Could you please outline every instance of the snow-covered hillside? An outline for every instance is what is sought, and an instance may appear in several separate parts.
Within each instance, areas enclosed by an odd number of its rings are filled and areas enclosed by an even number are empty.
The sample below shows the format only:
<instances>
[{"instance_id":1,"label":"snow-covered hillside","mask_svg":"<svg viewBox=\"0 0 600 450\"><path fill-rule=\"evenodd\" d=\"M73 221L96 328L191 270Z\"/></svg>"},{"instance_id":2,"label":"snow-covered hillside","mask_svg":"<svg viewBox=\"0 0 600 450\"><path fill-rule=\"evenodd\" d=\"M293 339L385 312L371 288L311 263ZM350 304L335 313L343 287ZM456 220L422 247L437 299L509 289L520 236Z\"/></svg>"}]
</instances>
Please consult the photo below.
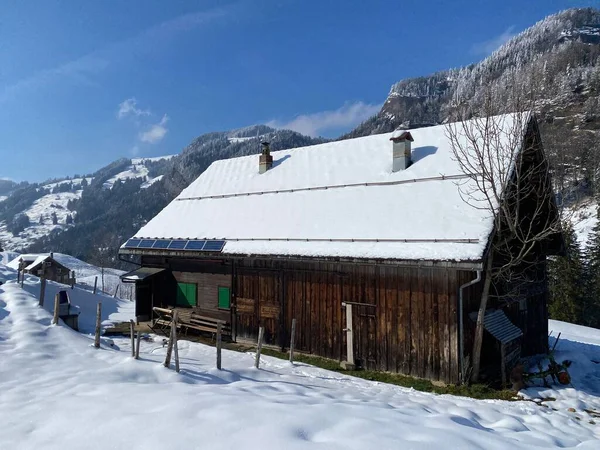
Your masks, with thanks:
<instances>
[{"instance_id":1,"label":"snow-covered hillside","mask_svg":"<svg viewBox=\"0 0 600 450\"><path fill-rule=\"evenodd\" d=\"M12 232L7 230L7 224L3 221L0 222L0 241L6 249L15 250L24 248L30 245L36 240L47 235L56 230L63 230L70 226L67 222L67 216L73 217L74 213L69 210L67 206L69 202L80 198L83 190L77 190L75 191L61 192L45 195L38 199L30 206L21 212L29 217L30 225L15 236ZM55 225L53 217L56 216L56 223Z\"/></svg>"},{"instance_id":2,"label":"snow-covered hillside","mask_svg":"<svg viewBox=\"0 0 600 450\"><path fill-rule=\"evenodd\" d=\"M592 230L597 222L597 203L590 198L576 206L573 210L568 213L579 243L584 250L586 248Z\"/></svg>"},{"instance_id":3,"label":"snow-covered hillside","mask_svg":"<svg viewBox=\"0 0 600 450\"><path fill-rule=\"evenodd\" d=\"M140 360L131 359L129 338L104 339L100 351L91 346L95 303L103 301L103 326L133 317L132 304L78 290L70 291L71 300L80 308L80 333L50 324L51 314L37 306L38 280L28 276L23 291L15 281L15 272L0 265L0 278L8 282L0 287L0 419L0 448L15 449L147 448L276 449L369 449L373 448L450 449L522 449L577 448L581 450L600 449L600 427L592 416L600 407L600 365L593 362L600 360L600 331L552 321L549 328L563 332L556 353L557 359L572 358L573 387L526 389L524 395L554 397L541 406L533 402L481 401L447 395L439 396L377 382L363 380L298 363L291 365L286 361L262 356L260 369L253 368L254 354L223 350L223 371L215 370L215 348L184 340L180 341L181 374L162 366L166 351L160 338L141 342ZM51 299L59 286L49 282L47 296Z\"/></svg>"},{"instance_id":4,"label":"snow-covered hillside","mask_svg":"<svg viewBox=\"0 0 600 450\"><path fill-rule=\"evenodd\" d=\"M125 273L121 270L109 268L101 268L85 262L72 256L60 253L52 253L53 258L58 262L66 267L70 270L75 272L76 282L77 286L86 289L92 289L97 280L97 290L112 295L116 293L121 299L135 300L135 285L130 283L122 283L119 276ZM21 255L13 252L4 252L0 254L0 264L4 264L13 270L17 270L19 266L19 259L22 257L28 257L32 260L40 256L50 255L50 253Z\"/></svg>"},{"instance_id":5,"label":"snow-covered hillside","mask_svg":"<svg viewBox=\"0 0 600 450\"><path fill-rule=\"evenodd\" d=\"M169 155L165 156L146 158L135 158L131 159L132 164L125 170L115 175L102 184L105 189L111 189L118 180L123 181L129 179L140 178L144 178L145 181L141 188L146 188L150 186L161 179L162 175L153 178L149 176L149 170L146 164L148 162L154 162L162 160L168 160L177 155Z\"/></svg>"}]
</instances>

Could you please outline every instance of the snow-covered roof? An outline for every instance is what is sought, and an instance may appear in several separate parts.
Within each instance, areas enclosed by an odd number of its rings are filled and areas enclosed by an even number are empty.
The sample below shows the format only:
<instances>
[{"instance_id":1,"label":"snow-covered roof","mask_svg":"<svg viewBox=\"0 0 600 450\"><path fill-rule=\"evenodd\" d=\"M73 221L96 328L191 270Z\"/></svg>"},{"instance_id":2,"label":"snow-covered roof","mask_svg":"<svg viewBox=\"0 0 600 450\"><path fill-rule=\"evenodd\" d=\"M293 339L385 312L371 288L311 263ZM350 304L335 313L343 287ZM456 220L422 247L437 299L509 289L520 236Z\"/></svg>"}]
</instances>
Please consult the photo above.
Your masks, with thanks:
<instances>
[{"instance_id":1,"label":"snow-covered roof","mask_svg":"<svg viewBox=\"0 0 600 450\"><path fill-rule=\"evenodd\" d=\"M27 265L24 270L28 271L32 270L43 262L52 258L59 264L64 265L51 256L52 255L47 253L45 254L26 254L20 255L15 258L5 265L17 271L19 268L20 261L23 260Z\"/></svg>"},{"instance_id":2,"label":"snow-covered roof","mask_svg":"<svg viewBox=\"0 0 600 450\"><path fill-rule=\"evenodd\" d=\"M136 233L135 238L188 239L225 239L224 254L286 255L414 260L480 260L493 225L492 213L488 210L475 208L464 201L461 194L473 181L465 177L453 155L445 125L409 130L414 139L412 153L413 164L404 171L392 172L392 146L390 133L272 152L274 166L264 174L258 174L258 155L216 161L172 202ZM516 119L514 114L494 117L505 128L512 127Z\"/></svg>"}]
</instances>

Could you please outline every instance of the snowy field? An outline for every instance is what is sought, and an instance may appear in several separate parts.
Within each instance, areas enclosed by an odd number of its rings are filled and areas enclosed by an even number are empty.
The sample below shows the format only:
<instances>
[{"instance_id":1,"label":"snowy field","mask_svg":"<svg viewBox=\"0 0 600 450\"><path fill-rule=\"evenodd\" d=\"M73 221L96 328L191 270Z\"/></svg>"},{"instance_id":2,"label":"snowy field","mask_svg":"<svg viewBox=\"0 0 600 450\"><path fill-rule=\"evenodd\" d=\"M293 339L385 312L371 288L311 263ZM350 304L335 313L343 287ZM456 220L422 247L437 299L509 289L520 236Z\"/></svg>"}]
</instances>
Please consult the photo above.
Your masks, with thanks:
<instances>
[{"instance_id":1,"label":"snowy field","mask_svg":"<svg viewBox=\"0 0 600 450\"><path fill-rule=\"evenodd\" d=\"M37 240L47 235L56 229L63 230L70 226L65 223L68 215L74 216L73 212L68 210L67 206L69 201L79 199L82 193L82 189L72 192L64 192L45 195L38 199L29 207L21 212L27 214L30 220L30 226L16 236L7 230L4 221L0 222L0 240L7 249L14 250L27 247ZM53 224L52 216L55 212L57 219L57 224Z\"/></svg>"},{"instance_id":2,"label":"snowy field","mask_svg":"<svg viewBox=\"0 0 600 450\"><path fill-rule=\"evenodd\" d=\"M253 368L253 354L223 351L223 371L215 370L215 348L182 340L179 345L182 369L180 374L161 365L165 352L160 340L142 343L140 361L131 358L128 339L105 340L98 351L91 346L95 302L103 300L104 325L132 317L132 303L99 296L80 290L69 291L72 299L81 308L81 334L62 326L50 326L51 315L37 306L38 279L28 278L23 291L15 282L15 271L0 265L0 307L0 401L0 449L262 449L536 449L557 448L600 449L600 428L583 409L600 409L600 365L591 362L600 360L600 331L552 321L549 328L563 333L557 348L557 359L571 358L574 388L529 388L524 394L556 397L543 408L532 402L479 401L460 397L433 395L395 386L354 378L312 367L263 356L260 370ZM48 300L61 286L49 282Z\"/></svg>"},{"instance_id":3,"label":"snowy field","mask_svg":"<svg viewBox=\"0 0 600 450\"><path fill-rule=\"evenodd\" d=\"M122 283L120 277L126 271L110 268L100 268L69 255L55 252L53 256L56 261L75 272L76 280L76 284L80 287L88 290L93 289L96 277L97 279L97 290L102 291L107 294L112 295L116 292L120 298L130 300L135 300L135 285L131 283ZM20 254L12 252L4 252L0 254L0 264L4 264L15 270L18 269ZM49 255L49 253L30 255L30 259L35 259L34 256L43 255Z\"/></svg>"},{"instance_id":4,"label":"snowy field","mask_svg":"<svg viewBox=\"0 0 600 450\"><path fill-rule=\"evenodd\" d=\"M132 164L125 170L108 179L102 186L106 189L111 189L114 185L116 181L124 181L128 179L142 178L146 178L146 180L141 187L143 189L147 188L156 182L163 178L163 174L153 178L149 176L149 171L145 164L148 162L154 162L162 160L167 160L172 158L177 155L168 155L166 156L144 158L135 158L131 159Z\"/></svg>"}]
</instances>

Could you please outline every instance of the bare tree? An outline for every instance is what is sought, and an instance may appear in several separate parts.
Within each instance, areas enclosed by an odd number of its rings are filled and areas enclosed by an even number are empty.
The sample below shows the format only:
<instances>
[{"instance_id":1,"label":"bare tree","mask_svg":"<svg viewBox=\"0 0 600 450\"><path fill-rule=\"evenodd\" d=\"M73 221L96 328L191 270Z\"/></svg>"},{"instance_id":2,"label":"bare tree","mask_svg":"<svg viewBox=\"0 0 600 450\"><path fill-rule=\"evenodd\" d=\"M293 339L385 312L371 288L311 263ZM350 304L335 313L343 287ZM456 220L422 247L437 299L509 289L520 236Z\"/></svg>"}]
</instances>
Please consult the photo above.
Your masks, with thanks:
<instances>
[{"instance_id":1,"label":"bare tree","mask_svg":"<svg viewBox=\"0 0 600 450\"><path fill-rule=\"evenodd\" d=\"M484 281L477 319L472 356L472 380L477 381L479 376L484 317L490 295L502 296L513 299L521 297L530 285L539 280L539 262L546 257L541 249L561 231L561 221L555 205L553 191L548 171L548 164L542 152L538 129L533 115L528 112L520 112L499 116L488 114L495 111L497 102L492 93L488 93L480 105L479 118L467 119L468 112L463 108L458 121L446 125L446 134L451 144L454 158L467 178L458 185L463 200L473 208L488 211L493 223L484 264Z\"/></svg>"}]
</instances>

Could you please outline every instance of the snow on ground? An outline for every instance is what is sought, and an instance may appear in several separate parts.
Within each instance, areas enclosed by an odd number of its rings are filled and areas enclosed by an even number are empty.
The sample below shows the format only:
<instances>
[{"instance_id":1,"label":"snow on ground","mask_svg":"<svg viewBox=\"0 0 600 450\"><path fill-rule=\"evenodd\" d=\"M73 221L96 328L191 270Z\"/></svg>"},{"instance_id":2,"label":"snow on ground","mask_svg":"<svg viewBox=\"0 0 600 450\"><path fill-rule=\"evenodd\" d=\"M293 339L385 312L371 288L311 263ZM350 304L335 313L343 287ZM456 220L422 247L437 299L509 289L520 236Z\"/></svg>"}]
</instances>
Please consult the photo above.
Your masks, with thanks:
<instances>
[{"instance_id":1,"label":"snow on ground","mask_svg":"<svg viewBox=\"0 0 600 450\"><path fill-rule=\"evenodd\" d=\"M9 251L2 251L4 252L0 252L0 264L6 265L7 264L11 261L18 257L19 255L18 253Z\"/></svg>"},{"instance_id":2,"label":"snow on ground","mask_svg":"<svg viewBox=\"0 0 600 450\"><path fill-rule=\"evenodd\" d=\"M597 221L597 204L593 199L589 199L576 206L578 207L571 212L571 221L579 243L583 250L587 245L590 234Z\"/></svg>"},{"instance_id":3,"label":"snow on ground","mask_svg":"<svg viewBox=\"0 0 600 450\"><path fill-rule=\"evenodd\" d=\"M66 179L58 182L50 183L44 185L43 188L52 190L54 187L65 184L72 183L75 188L80 187L83 180L83 178L75 178L71 179ZM93 177L86 177L86 180L89 185L93 179Z\"/></svg>"},{"instance_id":4,"label":"snow on ground","mask_svg":"<svg viewBox=\"0 0 600 450\"><path fill-rule=\"evenodd\" d=\"M21 212L27 214L30 220L30 226L16 236L7 230L5 222L0 222L0 240L6 249L14 250L26 247L30 245L35 241L47 235L56 229L63 230L69 226L66 224L67 216L74 214L67 207L69 201L79 199L83 191L81 190L70 192L64 192L53 194L48 194L36 200L29 208ZM52 217L52 213L55 213L57 217L57 225L53 224ZM42 223L39 222L42 215Z\"/></svg>"},{"instance_id":5,"label":"snow on ground","mask_svg":"<svg viewBox=\"0 0 600 450\"><path fill-rule=\"evenodd\" d=\"M141 187L145 189L161 179L163 175L153 178L149 176L149 171L145 164L148 162L153 162L161 160L167 160L172 158L176 155L168 155L166 156L143 158L135 158L131 159L132 163L126 170L121 172L107 180L102 186L106 189L111 189L117 180L123 181L128 179L141 178L145 178L145 181Z\"/></svg>"},{"instance_id":6,"label":"snow on ground","mask_svg":"<svg viewBox=\"0 0 600 450\"><path fill-rule=\"evenodd\" d=\"M1 202L7 199L9 197L7 196L1 196L0 194L0 202Z\"/></svg>"},{"instance_id":7,"label":"snow on ground","mask_svg":"<svg viewBox=\"0 0 600 450\"><path fill-rule=\"evenodd\" d=\"M118 297L129 300L135 300L135 285L131 283L122 283L120 277L126 271L110 268L101 268L69 255L56 252L52 254L54 259L75 273L77 285L85 289L93 289L97 277L97 290L113 295L117 292ZM21 255L14 253L15 256L4 263L16 271L19 266L19 258L26 257L31 260L41 257L50 255L49 253Z\"/></svg>"},{"instance_id":8,"label":"snow on ground","mask_svg":"<svg viewBox=\"0 0 600 450\"><path fill-rule=\"evenodd\" d=\"M302 364L291 365L286 361L262 356L260 370L253 368L253 355L223 350L223 371L215 370L215 348L183 340L179 344L182 370L179 374L162 366L165 354L160 338L152 342L142 342L140 360L131 359L129 339L122 338L105 339L100 350L92 348L93 312L97 298L84 291L69 291L73 302L81 306L81 334L62 326L50 326L51 315L37 306L38 280L28 276L24 291L14 282L15 272L0 266L0 278L8 281L0 287L0 403L0 449L76 449L87 448L136 449L189 448L232 449L355 449L390 448L431 449L446 448L469 449L600 448L600 426L574 416L585 416L584 412L570 413L561 404L557 411L528 402L480 401L452 396L438 396L382 383L366 381ZM572 331L574 338L562 349L579 357L600 355L600 347L585 343L581 353L577 339L600 344L600 330L571 330L565 323L562 340L566 343ZM132 314L132 304L102 296L104 325L117 320L127 320ZM598 384L587 393L582 382L580 388L557 389L558 403L576 392L597 408ZM51 298L57 285L49 283L47 296ZM575 372L574 384L589 372ZM599 372L597 367L586 366L589 371ZM552 323L553 330L564 325Z\"/></svg>"}]
</instances>

